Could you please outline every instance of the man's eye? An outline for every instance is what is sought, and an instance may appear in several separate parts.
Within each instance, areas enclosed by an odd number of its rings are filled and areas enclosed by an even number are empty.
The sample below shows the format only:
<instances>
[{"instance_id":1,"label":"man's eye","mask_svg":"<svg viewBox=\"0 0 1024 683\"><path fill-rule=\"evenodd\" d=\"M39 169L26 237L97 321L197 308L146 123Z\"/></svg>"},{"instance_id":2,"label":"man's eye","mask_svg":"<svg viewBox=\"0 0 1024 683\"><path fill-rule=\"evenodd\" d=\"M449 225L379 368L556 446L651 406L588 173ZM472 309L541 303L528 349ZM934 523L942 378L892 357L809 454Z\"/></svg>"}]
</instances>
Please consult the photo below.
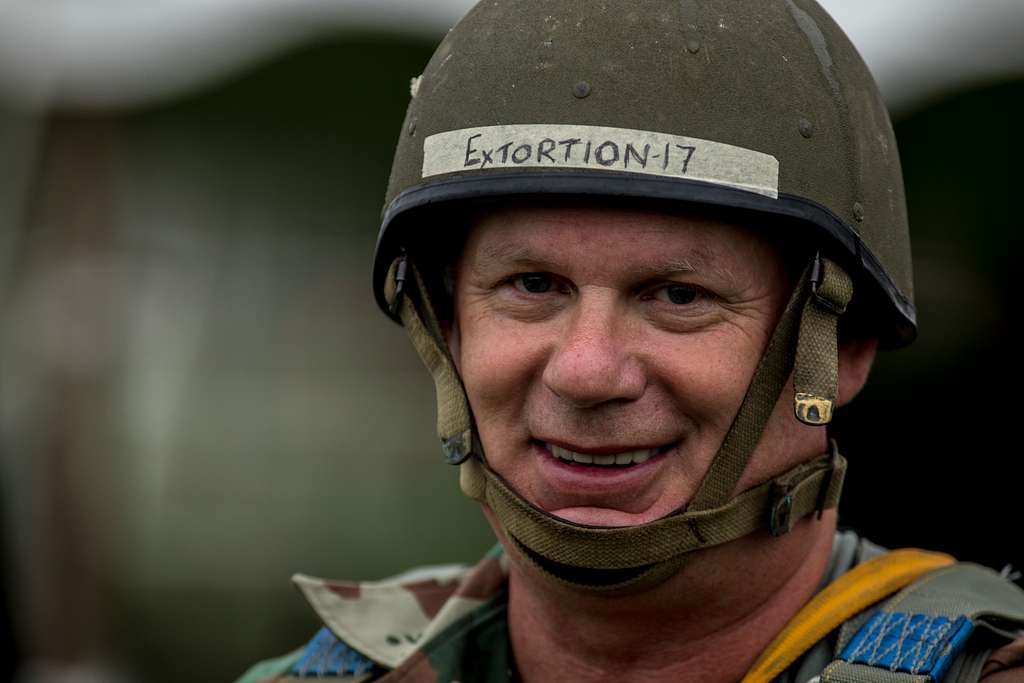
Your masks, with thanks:
<instances>
[{"instance_id":1,"label":"man's eye","mask_svg":"<svg viewBox=\"0 0 1024 683\"><path fill-rule=\"evenodd\" d=\"M655 294L655 298L664 302L676 305L684 305L692 303L700 296L700 292L695 288L690 286L677 284L675 285L670 285L660 288Z\"/></svg>"},{"instance_id":2,"label":"man's eye","mask_svg":"<svg viewBox=\"0 0 1024 683\"><path fill-rule=\"evenodd\" d=\"M551 276L543 273L530 273L517 276L513 281L516 288L524 292L534 294L540 294L549 292L553 287L553 280Z\"/></svg>"}]
</instances>

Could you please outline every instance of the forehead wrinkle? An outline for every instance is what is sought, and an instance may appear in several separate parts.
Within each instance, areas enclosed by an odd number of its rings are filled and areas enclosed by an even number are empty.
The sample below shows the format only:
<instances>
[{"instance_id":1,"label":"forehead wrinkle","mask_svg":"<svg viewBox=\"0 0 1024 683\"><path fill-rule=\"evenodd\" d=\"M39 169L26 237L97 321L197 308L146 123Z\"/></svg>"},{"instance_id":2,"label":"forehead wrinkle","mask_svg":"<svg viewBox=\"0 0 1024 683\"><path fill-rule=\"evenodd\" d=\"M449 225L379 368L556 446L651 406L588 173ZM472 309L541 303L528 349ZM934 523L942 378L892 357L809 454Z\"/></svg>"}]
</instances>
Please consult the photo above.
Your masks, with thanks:
<instances>
[{"instance_id":1,"label":"forehead wrinkle","mask_svg":"<svg viewBox=\"0 0 1024 683\"><path fill-rule=\"evenodd\" d=\"M505 240L500 240L495 243L485 243L478 251L476 261L485 264L493 262L499 263L533 261L539 260L528 246L520 242L513 242Z\"/></svg>"},{"instance_id":2,"label":"forehead wrinkle","mask_svg":"<svg viewBox=\"0 0 1024 683\"><path fill-rule=\"evenodd\" d=\"M474 260L477 266L486 266L492 264L525 265L536 264L552 264L558 261L537 251L527 244L501 241L496 243L482 245L478 251ZM714 265L704 249L694 249L685 257L673 257L653 259L649 262L628 266L629 271L642 276L659 276L677 273L696 273L702 270L720 271L721 269ZM581 253L587 253L585 247Z\"/></svg>"},{"instance_id":3,"label":"forehead wrinkle","mask_svg":"<svg viewBox=\"0 0 1024 683\"><path fill-rule=\"evenodd\" d=\"M676 274L686 273L693 274L698 272L698 269L693 265L691 260L683 258L681 259L666 259L657 263L643 264L631 269L638 277L649 278L664 277Z\"/></svg>"},{"instance_id":4,"label":"forehead wrinkle","mask_svg":"<svg viewBox=\"0 0 1024 683\"><path fill-rule=\"evenodd\" d=\"M532 269L545 269L554 268L555 264L536 253L528 246L521 243L505 241L482 245L471 254L464 254L470 258L463 262L468 265L471 272L482 275L492 270L515 268Z\"/></svg>"},{"instance_id":5,"label":"forehead wrinkle","mask_svg":"<svg viewBox=\"0 0 1024 683\"><path fill-rule=\"evenodd\" d=\"M691 272L697 273L700 272L714 276L721 280L730 281L734 280L734 274L727 264L720 259L715 258L713 252L704 245L696 245L690 250L691 264L696 263Z\"/></svg>"},{"instance_id":6,"label":"forehead wrinkle","mask_svg":"<svg viewBox=\"0 0 1024 683\"><path fill-rule=\"evenodd\" d=\"M464 251L463 256L469 256L470 269L479 273L495 267L547 270L559 270L569 265L561 262L564 256L560 249L550 250L548 241L555 236L549 234L541 236L525 236L517 229L522 225L506 224L497 239L476 240L475 249ZM684 274L692 274L730 281L735 275L726 257L724 261L718 251L706 243L706 236L698 232L688 244L678 244L665 250L669 253L656 253L645 261L638 256L633 263L622 263L625 271L638 278L653 278ZM563 216L546 217L546 223L573 225L579 223ZM675 226L648 226L644 228L655 233L672 233L679 229ZM587 254L587 240L573 239L577 254ZM627 256L632 248L626 245L623 252ZM535 242L536 237L540 237L541 242ZM527 230L527 235L535 231Z\"/></svg>"}]
</instances>

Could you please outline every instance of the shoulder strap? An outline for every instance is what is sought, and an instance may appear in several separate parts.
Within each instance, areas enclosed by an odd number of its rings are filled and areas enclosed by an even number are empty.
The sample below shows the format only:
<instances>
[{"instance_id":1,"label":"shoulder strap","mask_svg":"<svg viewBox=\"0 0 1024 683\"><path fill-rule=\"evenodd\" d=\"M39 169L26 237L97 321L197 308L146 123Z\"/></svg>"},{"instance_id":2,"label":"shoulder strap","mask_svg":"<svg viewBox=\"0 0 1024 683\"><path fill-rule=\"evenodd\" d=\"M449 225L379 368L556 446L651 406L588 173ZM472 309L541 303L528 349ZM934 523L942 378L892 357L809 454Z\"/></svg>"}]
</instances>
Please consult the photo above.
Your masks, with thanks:
<instances>
[{"instance_id":1,"label":"shoulder strap","mask_svg":"<svg viewBox=\"0 0 1024 683\"><path fill-rule=\"evenodd\" d=\"M984 638L971 639L972 634L982 629L988 634L1012 639L1016 630L1024 626L1024 591L991 570L974 564L961 563L936 571L907 587L877 610L855 630L847 628L840 635L839 656L823 671L821 683L901 683L943 681L950 673L955 679L976 680L979 661L984 661L971 651L986 648Z\"/></svg>"},{"instance_id":2,"label":"shoulder strap","mask_svg":"<svg viewBox=\"0 0 1024 683\"><path fill-rule=\"evenodd\" d=\"M911 583L926 573L954 563L954 559L947 555L911 549L890 552L858 565L819 592L790 622L768 647L743 679L743 683L769 683L812 647L853 616Z\"/></svg>"}]
</instances>

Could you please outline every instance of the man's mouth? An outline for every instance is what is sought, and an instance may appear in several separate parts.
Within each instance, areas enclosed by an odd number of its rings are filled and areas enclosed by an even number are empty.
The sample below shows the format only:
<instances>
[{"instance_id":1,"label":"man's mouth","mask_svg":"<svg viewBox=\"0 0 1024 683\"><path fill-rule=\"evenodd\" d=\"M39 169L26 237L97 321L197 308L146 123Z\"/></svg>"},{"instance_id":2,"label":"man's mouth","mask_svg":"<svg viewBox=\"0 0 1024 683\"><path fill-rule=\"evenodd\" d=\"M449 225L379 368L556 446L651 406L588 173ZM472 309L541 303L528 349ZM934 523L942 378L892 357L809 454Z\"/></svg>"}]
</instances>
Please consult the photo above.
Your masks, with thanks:
<instances>
[{"instance_id":1,"label":"man's mouth","mask_svg":"<svg viewBox=\"0 0 1024 683\"><path fill-rule=\"evenodd\" d=\"M593 454L576 452L563 447L548 443L544 443L544 447L555 457L565 463L609 467L627 467L643 463L660 453L664 449L654 448L645 448L623 451L618 453L604 454Z\"/></svg>"},{"instance_id":2,"label":"man's mouth","mask_svg":"<svg viewBox=\"0 0 1024 683\"><path fill-rule=\"evenodd\" d=\"M678 440L659 446L655 440L646 441L621 439L600 443L561 441L556 444L540 437L532 442L531 457L526 463L534 463L530 481L532 486L530 502L556 516L572 522L597 526L629 526L650 521L656 517L648 513L663 496L662 483L666 460L681 446Z\"/></svg>"}]
</instances>

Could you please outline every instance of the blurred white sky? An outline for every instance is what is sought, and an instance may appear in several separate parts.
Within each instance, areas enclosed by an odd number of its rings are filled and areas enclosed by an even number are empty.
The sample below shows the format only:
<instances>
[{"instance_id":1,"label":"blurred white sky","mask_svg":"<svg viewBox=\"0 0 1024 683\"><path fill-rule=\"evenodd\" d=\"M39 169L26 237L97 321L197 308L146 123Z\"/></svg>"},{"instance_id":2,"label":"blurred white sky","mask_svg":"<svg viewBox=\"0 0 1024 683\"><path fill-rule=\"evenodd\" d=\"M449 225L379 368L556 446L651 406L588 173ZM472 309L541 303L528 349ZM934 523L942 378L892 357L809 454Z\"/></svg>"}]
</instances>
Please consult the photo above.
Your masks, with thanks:
<instances>
[{"instance_id":1,"label":"blurred white sky","mask_svg":"<svg viewBox=\"0 0 1024 683\"><path fill-rule=\"evenodd\" d=\"M62 106L111 107L139 104L172 96L233 72L282 49L342 27L366 27L436 35L453 24L473 4L473 0L150 0L0 0L0 94L37 107ZM936 93L971 82L1024 74L1024 0L826 0L822 2L851 36L875 74L891 108L899 112Z\"/></svg>"}]
</instances>

